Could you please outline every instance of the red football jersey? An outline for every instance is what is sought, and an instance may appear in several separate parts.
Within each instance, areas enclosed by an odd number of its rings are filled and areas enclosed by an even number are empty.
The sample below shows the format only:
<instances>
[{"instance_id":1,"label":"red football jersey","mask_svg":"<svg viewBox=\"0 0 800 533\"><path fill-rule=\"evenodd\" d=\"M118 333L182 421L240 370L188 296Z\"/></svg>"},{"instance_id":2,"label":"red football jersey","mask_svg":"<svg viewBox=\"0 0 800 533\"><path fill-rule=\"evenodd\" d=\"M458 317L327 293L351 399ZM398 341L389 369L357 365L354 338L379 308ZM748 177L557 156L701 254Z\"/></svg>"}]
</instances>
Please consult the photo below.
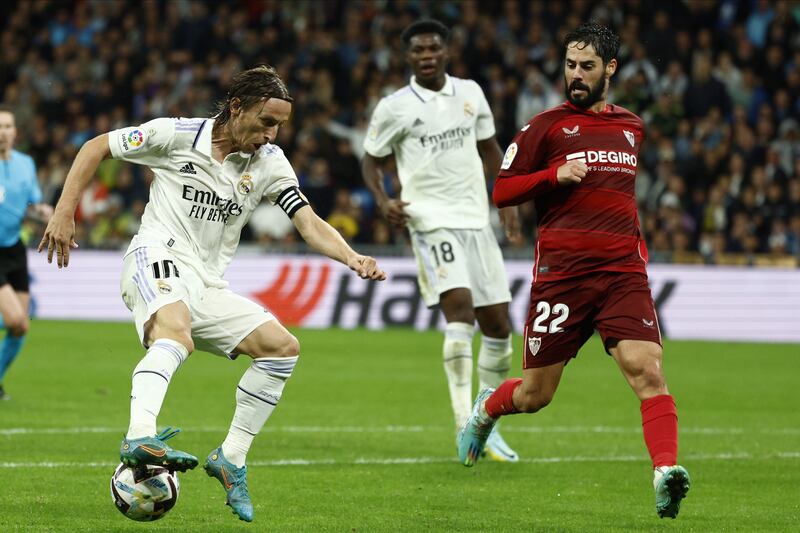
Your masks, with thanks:
<instances>
[{"instance_id":1,"label":"red football jersey","mask_svg":"<svg viewBox=\"0 0 800 533\"><path fill-rule=\"evenodd\" d=\"M548 281L564 279L596 271L645 272L647 252L641 235L634 190L639 151L644 135L641 118L621 107L609 104L601 113L581 109L566 103L538 114L518 133L507 150L495 186L493 198L498 207L520 204L533 199L537 210L538 234L533 276L535 281ZM556 178L557 168L569 160L583 160L588 168L587 174L578 185L559 186Z\"/></svg>"}]
</instances>

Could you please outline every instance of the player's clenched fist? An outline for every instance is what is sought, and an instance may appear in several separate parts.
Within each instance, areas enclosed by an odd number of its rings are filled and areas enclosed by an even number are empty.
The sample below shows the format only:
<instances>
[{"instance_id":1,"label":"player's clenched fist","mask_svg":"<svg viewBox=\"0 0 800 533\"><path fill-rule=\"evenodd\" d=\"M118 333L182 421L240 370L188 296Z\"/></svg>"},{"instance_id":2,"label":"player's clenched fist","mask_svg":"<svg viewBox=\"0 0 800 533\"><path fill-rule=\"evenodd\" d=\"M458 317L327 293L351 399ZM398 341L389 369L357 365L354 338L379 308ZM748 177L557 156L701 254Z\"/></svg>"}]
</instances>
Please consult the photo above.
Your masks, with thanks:
<instances>
[{"instance_id":1,"label":"player's clenched fist","mask_svg":"<svg viewBox=\"0 0 800 533\"><path fill-rule=\"evenodd\" d=\"M587 165L581 161L569 161L557 168L557 177L559 185L570 185L580 183L583 177L585 177L588 171Z\"/></svg>"},{"instance_id":2,"label":"player's clenched fist","mask_svg":"<svg viewBox=\"0 0 800 533\"><path fill-rule=\"evenodd\" d=\"M385 272L378 267L375 259L369 256L355 255L348 259L347 263L350 269L355 271L363 279L367 279L380 281L385 280L387 276Z\"/></svg>"}]
</instances>

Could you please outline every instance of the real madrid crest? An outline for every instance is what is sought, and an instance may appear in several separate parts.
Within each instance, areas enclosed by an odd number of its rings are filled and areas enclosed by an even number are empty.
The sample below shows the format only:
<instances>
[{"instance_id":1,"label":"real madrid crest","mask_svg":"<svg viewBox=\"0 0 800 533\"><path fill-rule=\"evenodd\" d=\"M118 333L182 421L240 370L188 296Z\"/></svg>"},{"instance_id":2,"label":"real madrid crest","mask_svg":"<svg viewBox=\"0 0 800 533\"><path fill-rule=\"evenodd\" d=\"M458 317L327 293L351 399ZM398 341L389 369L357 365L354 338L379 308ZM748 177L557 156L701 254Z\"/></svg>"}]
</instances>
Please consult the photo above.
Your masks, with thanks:
<instances>
[{"instance_id":1,"label":"real madrid crest","mask_svg":"<svg viewBox=\"0 0 800 533\"><path fill-rule=\"evenodd\" d=\"M465 101L464 106L464 115L467 117L472 116L474 115L474 111L470 103Z\"/></svg>"},{"instance_id":2,"label":"real madrid crest","mask_svg":"<svg viewBox=\"0 0 800 533\"><path fill-rule=\"evenodd\" d=\"M248 174L243 174L240 179L237 185L237 189L241 194L245 195L249 194L252 190L253 186L253 182L252 177Z\"/></svg>"}]
</instances>

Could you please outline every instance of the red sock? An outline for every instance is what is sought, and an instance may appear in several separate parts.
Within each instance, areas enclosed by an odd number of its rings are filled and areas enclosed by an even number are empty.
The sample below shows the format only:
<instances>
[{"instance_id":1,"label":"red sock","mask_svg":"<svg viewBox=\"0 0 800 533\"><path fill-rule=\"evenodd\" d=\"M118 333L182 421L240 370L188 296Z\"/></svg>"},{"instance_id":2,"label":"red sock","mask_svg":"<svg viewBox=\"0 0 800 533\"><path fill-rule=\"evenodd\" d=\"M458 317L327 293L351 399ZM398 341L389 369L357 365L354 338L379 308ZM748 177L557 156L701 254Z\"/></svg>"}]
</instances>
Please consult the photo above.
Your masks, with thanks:
<instances>
[{"instance_id":1,"label":"red sock","mask_svg":"<svg viewBox=\"0 0 800 533\"><path fill-rule=\"evenodd\" d=\"M497 418L503 415L518 413L519 411L514 407L513 400L513 391L522 383L522 379L518 378L512 378L503 382L489 398L485 401L485 408L488 415L493 418Z\"/></svg>"},{"instance_id":2,"label":"red sock","mask_svg":"<svg viewBox=\"0 0 800 533\"><path fill-rule=\"evenodd\" d=\"M642 423L644 439L652 460L654 468L661 466L671 466L677 464L678 434L677 413L674 399L670 394L656 396L642 401L641 406Z\"/></svg>"}]
</instances>

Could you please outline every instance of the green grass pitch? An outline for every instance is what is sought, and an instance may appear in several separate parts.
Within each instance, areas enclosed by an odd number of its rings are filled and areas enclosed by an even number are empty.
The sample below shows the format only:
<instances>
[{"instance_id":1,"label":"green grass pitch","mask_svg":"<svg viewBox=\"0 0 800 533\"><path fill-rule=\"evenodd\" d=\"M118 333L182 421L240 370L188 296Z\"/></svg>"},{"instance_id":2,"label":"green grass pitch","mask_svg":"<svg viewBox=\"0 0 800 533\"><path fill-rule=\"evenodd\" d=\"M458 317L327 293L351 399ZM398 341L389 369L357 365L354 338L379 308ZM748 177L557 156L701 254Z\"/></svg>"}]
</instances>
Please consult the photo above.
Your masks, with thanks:
<instances>
[{"instance_id":1,"label":"green grass pitch","mask_svg":"<svg viewBox=\"0 0 800 533\"><path fill-rule=\"evenodd\" d=\"M452 422L440 354L441 336L435 332L298 330L303 355L279 407L250 451L249 481L256 512L254 524L240 523L224 504L224 491L200 469L182 474L179 504L162 520L145 525L129 521L114 509L107 489L122 435L127 428L130 373L142 354L131 324L34 321L23 351L4 382L13 400L0 402L0 531L198 531L355 532L406 531L796 531L800 510L800 399L800 347L791 345L667 342L664 368L679 408L681 461L692 474L693 486L677 520L661 520L655 515L649 461L641 434L638 402L596 337L568 367L553 404L539 414L508 417L503 423L505 437L524 459L519 465L482 462L470 470L456 463ZM247 363L243 358L234 362L196 352L174 377L158 426L177 425L185 430L170 443L202 458L223 439L233 411L235 386ZM522 373L517 354L513 375Z\"/></svg>"}]
</instances>

